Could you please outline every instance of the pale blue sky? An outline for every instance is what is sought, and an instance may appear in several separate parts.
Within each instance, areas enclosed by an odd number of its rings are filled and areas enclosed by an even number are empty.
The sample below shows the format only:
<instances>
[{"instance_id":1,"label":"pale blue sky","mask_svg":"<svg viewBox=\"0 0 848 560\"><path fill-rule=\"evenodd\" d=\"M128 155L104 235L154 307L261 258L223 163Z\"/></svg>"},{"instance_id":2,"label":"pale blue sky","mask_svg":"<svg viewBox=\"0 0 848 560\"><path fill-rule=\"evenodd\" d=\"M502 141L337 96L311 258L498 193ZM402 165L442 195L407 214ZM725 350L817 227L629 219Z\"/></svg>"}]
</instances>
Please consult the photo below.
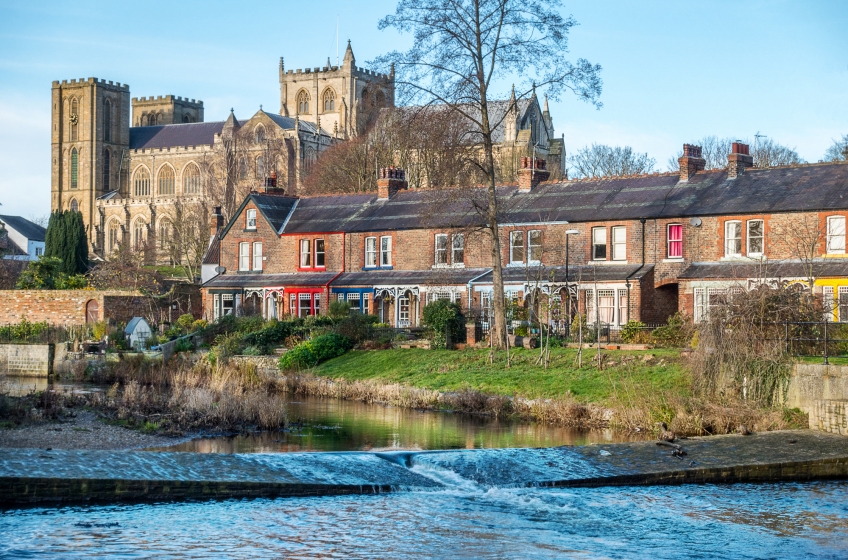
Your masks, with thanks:
<instances>
[{"instance_id":1,"label":"pale blue sky","mask_svg":"<svg viewBox=\"0 0 848 560\"><path fill-rule=\"evenodd\" d=\"M796 149L807 161L818 161L833 140L848 132L848 1L740 1L685 2L581 0L566 2L563 11L572 14L581 25L571 32L571 58L584 57L603 66L603 107L600 112L570 96L550 105L557 134L564 133L569 152L592 142L631 146L656 158L661 169L682 144L709 134L751 139L757 131ZM49 213L50 171L50 89L52 80L92 77L129 83L133 97L171 94L204 100L206 120L221 120L232 106L238 117L249 117L263 104L266 110L279 110L277 70L279 56L285 56L287 68L315 67L335 56L336 15L340 20L341 49L350 37L359 65L385 51L406 46L408 38L376 30L379 18L395 9L392 0L300 2L289 1L193 2L148 0L117 10L115 1L34 2L4 0L0 13L0 203L0 213L37 217Z\"/></svg>"}]
</instances>

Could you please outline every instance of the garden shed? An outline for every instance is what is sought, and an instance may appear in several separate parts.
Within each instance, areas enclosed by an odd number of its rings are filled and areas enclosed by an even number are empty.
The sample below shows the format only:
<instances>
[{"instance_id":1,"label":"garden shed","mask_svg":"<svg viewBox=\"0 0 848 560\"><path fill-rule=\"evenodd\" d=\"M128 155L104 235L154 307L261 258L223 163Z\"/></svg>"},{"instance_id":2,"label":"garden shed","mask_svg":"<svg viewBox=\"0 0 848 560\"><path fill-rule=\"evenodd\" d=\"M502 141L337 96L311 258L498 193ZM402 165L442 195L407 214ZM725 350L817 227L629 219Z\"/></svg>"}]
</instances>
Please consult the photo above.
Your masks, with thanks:
<instances>
[{"instance_id":1,"label":"garden shed","mask_svg":"<svg viewBox=\"0 0 848 560\"><path fill-rule=\"evenodd\" d=\"M148 338L150 338L152 334L152 329L146 320L142 317L133 317L126 326L124 334L130 347L136 349L141 349L145 344Z\"/></svg>"}]
</instances>

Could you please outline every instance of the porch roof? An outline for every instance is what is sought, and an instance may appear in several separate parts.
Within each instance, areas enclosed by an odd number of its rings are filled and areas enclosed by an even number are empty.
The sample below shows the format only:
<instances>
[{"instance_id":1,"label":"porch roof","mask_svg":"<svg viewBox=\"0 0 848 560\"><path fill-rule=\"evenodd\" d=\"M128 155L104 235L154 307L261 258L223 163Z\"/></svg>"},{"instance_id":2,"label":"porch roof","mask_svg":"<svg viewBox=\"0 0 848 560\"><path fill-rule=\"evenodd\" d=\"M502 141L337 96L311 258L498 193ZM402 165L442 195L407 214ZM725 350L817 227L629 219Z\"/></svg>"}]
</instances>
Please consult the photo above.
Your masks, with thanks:
<instances>
[{"instance_id":1,"label":"porch roof","mask_svg":"<svg viewBox=\"0 0 848 560\"><path fill-rule=\"evenodd\" d=\"M653 265L646 265L642 266L638 265L607 265L585 266L568 266L568 276L570 281L583 284L596 281L601 282L622 281L626 279L637 280L642 278L653 269ZM533 283L538 282L542 284L549 282L564 283L566 279L566 267L525 267L503 267L503 279L505 283ZM493 276L492 271L474 280L472 284L477 285L493 284Z\"/></svg>"},{"instance_id":2,"label":"porch roof","mask_svg":"<svg viewBox=\"0 0 848 560\"><path fill-rule=\"evenodd\" d=\"M437 269L409 271L403 270L379 270L344 273L337 280L332 283L332 287L366 286L405 285L413 284L418 285L442 286L449 285L466 285L473 279L485 273L490 269L482 268L464 268L458 269L446 268Z\"/></svg>"},{"instance_id":3,"label":"porch roof","mask_svg":"<svg viewBox=\"0 0 848 560\"><path fill-rule=\"evenodd\" d=\"M848 277L848 259L820 259L806 263L797 261L789 262L772 262L766 261L762 263L733 262L715 263L696 263L691 265L678 276L679 279L695 280L702 279L796 278L821 277Z\"/></svg>"},{"instance_id":4,"label":"porch roof","mask_svg":"<svg viewBox=\"0 0 848 560\"><path fill-rule=\"evenodd\" d=\"M323 286L330 282L338 273L334 272L316 272L314 273L257 274L226 274L217 276L204 284L203 288L212 289L235 288L291 287L306 286L310 287Z\"/></svg>"}]
</instances>

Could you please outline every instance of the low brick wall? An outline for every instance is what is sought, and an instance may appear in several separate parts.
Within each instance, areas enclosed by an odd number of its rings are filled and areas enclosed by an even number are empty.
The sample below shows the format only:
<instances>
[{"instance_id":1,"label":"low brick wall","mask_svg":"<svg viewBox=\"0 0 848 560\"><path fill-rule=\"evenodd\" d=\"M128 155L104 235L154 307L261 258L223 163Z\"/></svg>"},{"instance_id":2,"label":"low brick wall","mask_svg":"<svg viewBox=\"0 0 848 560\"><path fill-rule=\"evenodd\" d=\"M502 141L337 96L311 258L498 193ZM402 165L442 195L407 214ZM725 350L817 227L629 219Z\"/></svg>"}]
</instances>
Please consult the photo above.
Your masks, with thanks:
<instances>
[{"instance_id":1,"label":"low brick wall","mask_svg":"<svg viewBox=\"0 0 848 560\"><path fill-rule=\"evenodd\" d=\"M50 344L0 344L0 372L8 375L46 377L52 372L54 353L54 345Z\"/></svg>"},{"instance_id":2,"label":"low brick wall","mask_svg":"<svg viewBox=\"0 0 848 560\"><path fill-rule=\"evenodd\" d=\"M848 400L817 400L812 410L809 415L810 427L821 431L843 435L848 435Z\"/></svg>"}]
</instances>

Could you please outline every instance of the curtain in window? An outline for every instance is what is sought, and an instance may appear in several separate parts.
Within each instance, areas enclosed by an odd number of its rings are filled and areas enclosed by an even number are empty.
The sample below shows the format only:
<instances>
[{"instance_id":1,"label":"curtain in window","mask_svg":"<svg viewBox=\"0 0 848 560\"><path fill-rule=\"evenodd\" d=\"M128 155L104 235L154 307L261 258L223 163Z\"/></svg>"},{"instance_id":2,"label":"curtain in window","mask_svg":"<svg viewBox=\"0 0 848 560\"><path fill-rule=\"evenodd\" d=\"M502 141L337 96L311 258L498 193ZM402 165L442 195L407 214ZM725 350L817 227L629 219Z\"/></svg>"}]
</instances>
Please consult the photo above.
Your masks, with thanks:
<instances>
[{"instance_id":1,"label":"curtain in window","mask_svg":"<svg viewBox=\"0 0 848 560\"><path fill-rule=\"evenodd\" d=\"M600 322L606 324L610 324L614 323L615 303L615 290L598 290L598 305Z\"/></svg>"},{"instance_id":2,"label":"curtain in window","mask_svg":"<svg viewBox=\"0 0 848 560\"><path fill-rule=\"evenodd\" d=\"M682 257L682 224L672 224L668 226L668 258L678 258Z\"/></svg>"},{"instance_id":3,"label":"curtain in window","mask_svg":"<svg viewBox=\"0 0 848 560\"><path fill-rule=\"evenodd\" d=\"M845 216L830 216L827 221L827 252L832 254L845 253Z\"/></svg>"}]
</instances>

